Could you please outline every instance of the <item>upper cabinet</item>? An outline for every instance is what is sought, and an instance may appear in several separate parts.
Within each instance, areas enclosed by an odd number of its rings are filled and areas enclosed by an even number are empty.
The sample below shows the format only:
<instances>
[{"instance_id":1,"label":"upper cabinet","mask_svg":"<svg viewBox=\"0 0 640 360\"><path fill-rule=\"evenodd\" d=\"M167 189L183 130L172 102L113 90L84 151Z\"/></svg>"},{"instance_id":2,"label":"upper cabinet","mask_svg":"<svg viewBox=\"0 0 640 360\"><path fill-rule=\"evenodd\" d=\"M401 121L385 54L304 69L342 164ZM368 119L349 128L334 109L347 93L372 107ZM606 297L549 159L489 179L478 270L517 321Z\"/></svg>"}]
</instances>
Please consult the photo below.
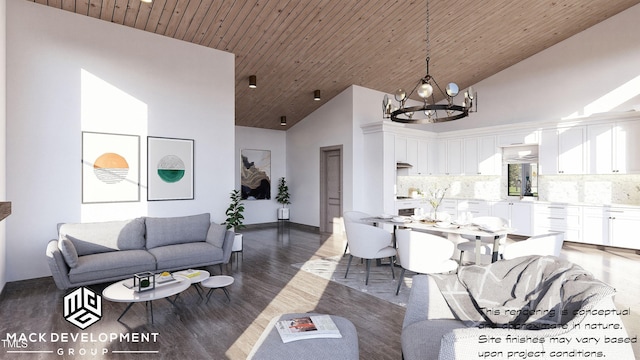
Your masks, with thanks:
<instances>
[{"instance_id":1,"label":"upper cabinet","mask_svg":"<svg viewBox=\"0 0 640 360\"><path fill-rule=\"evenodd\" d=\"M420 175L429 175L429 142L426 140L418 140L417 143L418 154L417 163L417 173Z\"/></svg>"},{"instance_id":2,"label":"upper cabinet","mask_svg":"<svg viewBox=\"0 0 640 360\"><path fill-rule=\"evenodd\" d=\"M447 142L444 140L434 140L428 142L428 175L442 175L446 174L447 170Z\"/></svg>"},{"instance_id":3,"label":"upper cabinet","mask_svg":"<svg viewBox=\"0 0 640 360\"><path fill-rule=\"evenodd\" d=\"M418 146L418 140L411 138L407 138L406 143L406 159L408 163L412 165L408 170L409 175L416 175L419 173L418 164L419 159Z\"/></svg>"},{"instance_id":4,"label":"upper cabinet","mask_svg":"<svg viewBox=\"0 0 640 360\"><path fill-rule=\"evenodd\" d=\"M442 136L420 131L404 131L395 133L395 162L409 163L413 166L401 173L405 175L502 175L502 149L519 145L536 144L539 149L539 174L544 175L569 174L581 175L586 174L640 174L640 129L640 116L633 114L624 117L597 118L577 121L571 125L567 123L551 124L535 129L515 128L511 130L502 128L494 134L487 131L476 134L472 132L461 132L457 135L449 134Z\"/></svg>"},{"instance_id":5,"label":"upper cabinet","mask_svg":"<svg viewBox=\"0 0 640 360\"><path fill-rule=\"evenodd\" d=\"M463 173L463 144L462 139L448 139L447 142L446 170L446 175L459 175Z\"/></svg>"},{"instance_id":6,"label":"upper cabinet","mask_svg":"<svg viewBox=\"0 0 640 360\"><path fill-rule=\"evenodd\" d=\"M497 135L497 146L502 147L519 145L534 144L538 144L538 131L523 131L517 132Z\"/></svg>"},{"instance_id":7,"label":"upper cabinet","mask_svg":"<svg viewBox=\"0 0 640 360\"><path fill-rule=\"evenodd\" d=\"M485 137L471 138L464 139L464 174L469 175L501 175L500 156L500 152L496 144L496 140L494 136L483 136Z\"/></svg>"},{"instance_id":8,"label":"upper cabinet","mask_svg":"<svg viewBox=\"0 0 640 360\"><path fill-rule=\"evenodd\" d=\"M411 175L425 175L429 174L428 163L429 165L429 156L428 141L425 139L409 138L397 135L395 137L395 158L396 162L401 162L410 164L413 167L408 168L406 174Z\"/></svg>"},{"instance_id":9,"label":"upper cabinet","mask_svg":"<svg viewBox=\"0 0 640 360\"><path fill-rule=\"evenodd\" d=\"M404 163L408 162L407 155L407 138L405 137L396 135L395 138L395 158L396 162L404 162Z\"/></svg>"},{"instance_id":10,"label":"upper cabinet","mask_svg":"<svg viewBox=\"0 0 640 360\"><path fill-rule=\"evenodd\" d=\"M593 174L621 174L640 173L640 144L638 140L640 137L640 121L627 121L623 122L618 122L602 124L587 125L588 173Z\"/></svg>"},{"instance_id":11,"label":"upper cabinet","mask_svg":"<svg viewBox=\"0 0 640 360\"><path fill-rule=\"evenodd\" d=\"M548 175L559 174L584 174L585 165L585 126L575 126L571 127L552 129L546 129L541 132L539 151L540 174Z\"/></svg>"}]
</instances>

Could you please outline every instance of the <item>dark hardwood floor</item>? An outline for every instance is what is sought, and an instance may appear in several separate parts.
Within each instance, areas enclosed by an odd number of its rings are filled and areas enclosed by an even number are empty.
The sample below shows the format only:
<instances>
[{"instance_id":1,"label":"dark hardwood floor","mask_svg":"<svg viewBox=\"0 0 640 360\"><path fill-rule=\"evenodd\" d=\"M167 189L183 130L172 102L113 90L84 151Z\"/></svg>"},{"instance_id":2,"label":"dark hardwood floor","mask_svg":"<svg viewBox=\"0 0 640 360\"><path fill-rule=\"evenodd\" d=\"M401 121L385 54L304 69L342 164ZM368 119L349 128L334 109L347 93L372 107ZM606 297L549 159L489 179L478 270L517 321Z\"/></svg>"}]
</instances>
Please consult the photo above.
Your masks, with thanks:
<instances>
[{"instance_id":1,"label":"dark hardwood floor","mask_svg":"<svg viewBox=\"0 0 640 360\"><path fill-rule=\"evenodd\" d=\"M271 227L244 230L244 255L242 260L227 267L224 272L233 276L236 282L229 287L232 302L227 302L222 291L216 291L208 304L202 302L193 286L181 295L175 307L168 302L160 300L153 303L154 323L150 323L147 310L143 304L135 304L120 323L116 320L127 305L103 300L103 319L83 331L63 319L63 300L66 291L57 290L51 277L8 283L0 297L0 338L7 339L7 334L46 333L46 342L29 343L27 350L46 350L54 353L10 354L4 341L0 358L19 359L113 358L118 359L245 359L270 319L278 314L294 312L311 312L330 313L350 319L357 328L361 359L401 359L400 337L404 308L296 269L290 265L314 258L343 254L345 241L344 237L322 235L292 226L285 230ZM632 252L603 250L568 243L563 250L563 256L581 265L618 288L619 294L616 300L619 308L630 308L632 314L624 319L630 335L637 335L640 316L639 290L640 256ZM99 337L135 333L157 333L157 342L108 341ZM85 333L88 338L85 342L68 340L51 343L51 333L72 335ZM157 351L156 354L120 354L113 351ZM108 351L106 355L91 355L91 350ZM106 285L98 285L89 287L100 293ZM206 269L215 274L221 273L217 266ZM88 355L77 356L84 350Z\"/></svg>"},{"instance_id":2,"label":"dark hardwood floor","mask_svg":"<svg viewBox=\"0 0 640 360\"><path fill-rule=\"evenodd\" d=\"M358 330L361 357L369 359L401 359L400 333L404 312L404 308L296 269L290 265L314 258L341 254L344 249L344 238L322 235L292 227L280 231L275 227L244 231L244 257L238 262L226 267L225 272L233 276L236 281L229 288L231 303L220 290L215 291L208 304L202 302L193 286L181 295L176 307L163 300L153 302L154 324L149 321L144 304L135 304L119 323L117 319L127 305L103 300L103 318L83 331L64 321L62 297L67 293L56 288L51 278L45 278L8 283L0 297L0 336L5 337L5 333L91 333L97 336L102 333L158 333L158 344L111 342L83 343L31 344L27 350L55 350L62 348L68 355L47 354L10 355L12 359L74 358L67 353L72 347L77 355L80 347L110 351L104 358L221 359L245 359L267 324L275 315L294 312L310 312L329 313L349 318ZM159 350L158 355L131 355L113 354L113 350ZM221 273L217 266L206 269L216 274ZM105 285L89 287L101 292ZM102 357L86 355L82 358Z\"/></svg>"}]
</instances>

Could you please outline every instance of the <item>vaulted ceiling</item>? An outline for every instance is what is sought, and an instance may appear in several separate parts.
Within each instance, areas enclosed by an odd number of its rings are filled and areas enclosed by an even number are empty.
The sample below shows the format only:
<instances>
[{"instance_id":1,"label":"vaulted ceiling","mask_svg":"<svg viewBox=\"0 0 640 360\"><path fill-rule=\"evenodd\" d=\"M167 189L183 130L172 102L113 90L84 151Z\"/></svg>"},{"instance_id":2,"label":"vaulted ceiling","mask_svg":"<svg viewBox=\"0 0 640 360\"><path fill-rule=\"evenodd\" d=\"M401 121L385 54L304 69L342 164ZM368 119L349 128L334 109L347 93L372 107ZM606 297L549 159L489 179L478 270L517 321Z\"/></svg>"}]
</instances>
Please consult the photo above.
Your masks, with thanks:
<instances>
[{"instance_id":1,"label":"vaulted ceiling","mask_svg":"<svg viewBox=\"0 0 640 360\"><path fill-rule=\"evenodd\" d=\"M150 3L133 0L27 0L126 26L233 53L236 57L235 88L235 125L283 130L289 128L352 84L391 93L399 87L412 88L426 72L426 0L154 0ZM453 81L463 89L602 21L640 2L640 0L486 0L480 1L458 0L430 0L430 72L441 85ZM248 88L250 75L257 75L257 89ZM313 101L313 91L321 89L322 101ZM287 116L287 127L280 127L280 116Z\"/></svg>"}]
</instances>

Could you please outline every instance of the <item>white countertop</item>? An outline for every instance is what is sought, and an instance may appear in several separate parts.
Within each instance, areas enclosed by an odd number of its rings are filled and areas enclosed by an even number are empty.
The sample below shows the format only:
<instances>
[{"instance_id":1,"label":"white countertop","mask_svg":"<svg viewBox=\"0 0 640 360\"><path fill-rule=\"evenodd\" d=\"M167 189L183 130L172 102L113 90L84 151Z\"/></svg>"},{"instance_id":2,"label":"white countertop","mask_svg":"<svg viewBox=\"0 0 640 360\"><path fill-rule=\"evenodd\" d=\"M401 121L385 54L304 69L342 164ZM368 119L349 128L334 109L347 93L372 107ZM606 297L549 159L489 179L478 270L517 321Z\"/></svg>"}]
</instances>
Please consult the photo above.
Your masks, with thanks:
<instances>
[{"instance_id":1,"label":"white countertop","mask_svg":"<svg viewBox=\"0 0 640 360\"><path fill-rule=\"evenodd\" d=\"M528 199L526 198L521 200L517 198L513 199L508 198L502 199L489 199L467 198L462 198L448 197L443 200L451 200L482 201L490 203L495 202L503 201L528 203L539 204L545 205L543 204L566 206L600 207L626 208L631 209L640 209L640 204L636 205L626 204L606 204L584 203L577 203L557 202ZM417 201L428 201L428 197L420 197L416 198L396 198L396 202Z\"/></svg>"}]
</instances>

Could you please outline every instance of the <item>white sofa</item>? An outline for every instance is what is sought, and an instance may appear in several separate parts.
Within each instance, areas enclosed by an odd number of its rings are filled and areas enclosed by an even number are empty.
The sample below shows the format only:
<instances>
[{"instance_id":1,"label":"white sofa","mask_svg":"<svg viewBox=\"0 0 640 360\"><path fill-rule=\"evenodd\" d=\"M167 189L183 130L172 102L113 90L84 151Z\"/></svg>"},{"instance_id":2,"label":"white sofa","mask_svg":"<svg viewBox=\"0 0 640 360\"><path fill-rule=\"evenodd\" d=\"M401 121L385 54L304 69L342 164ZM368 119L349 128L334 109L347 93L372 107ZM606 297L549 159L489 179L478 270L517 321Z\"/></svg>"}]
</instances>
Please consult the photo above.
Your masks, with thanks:
<instances>
[{"instance_id":1,"label":"white sofa","mask_svg":"<svg viewBox=\"0 0 640 360\"><path fill-rule=\"evenodd\" d=\"M565 324L565 328L557 327L539 330L516 329L512 327L500 328L484 328L477 326L468 327L455 316L441 292L435 279L430 275L415 275L413 279L411 291L404 320L401 338L402 344L403 358L407 360L449 359L484 359L488 358L501 359L544 359L581 358L635 359L630 343L617 343L605 342L605 338L624 339L629 338L612 299L613 295L595 296L583 301L578 314ZM597 345L593 340L588 344L577 343L578 338L599 338ZM571 343L561 342L562 339L571 339ZM581 353L588 352L587 356L577 356Z\"/></svg>"},{"instance_id":2,"label":"white sofa","mask_svg":"<svg viewBox=\"0 0 640 360\"><path fill-rule=\"evenodd\" d=\"M124 279L144 271L158 272L229 263L235 233L224 226L210 222L210 215L206 213L192 216L159 218L145 217L121 221L86 223L67 223L58 225L58 238L49 241L46 251L47 260L54 280L58 288L63 289Z\"/></svg>"}]
</instances>

